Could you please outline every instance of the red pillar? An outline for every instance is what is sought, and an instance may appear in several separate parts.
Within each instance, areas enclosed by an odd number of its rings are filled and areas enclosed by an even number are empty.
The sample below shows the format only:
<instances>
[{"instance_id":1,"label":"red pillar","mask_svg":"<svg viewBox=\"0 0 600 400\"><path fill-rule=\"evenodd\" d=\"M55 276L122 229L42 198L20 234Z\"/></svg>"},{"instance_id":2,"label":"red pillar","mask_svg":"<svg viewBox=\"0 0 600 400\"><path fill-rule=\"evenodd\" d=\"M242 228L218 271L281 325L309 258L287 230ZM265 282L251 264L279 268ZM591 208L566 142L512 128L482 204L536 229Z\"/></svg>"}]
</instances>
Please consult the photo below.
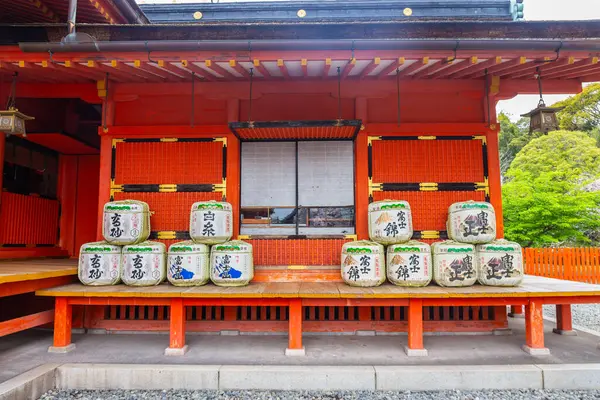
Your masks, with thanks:
<instances>
[{"instance_id":1,"label":"red pillar","mask_svg":"<svg viewBox=\"0 0 600 400\"><path fill-rule=\"evenodd\" d=\"M423 299L409 299L408 316L408 345L404 348L408 356L427 356L427 351L423 345Z\"/></svg>"},{"instance_id":2,"label":"red pillar","mask_svg":"<svg viewBox=\"0 0 600 400\"><path fill-rule=\"evenodd\" d=\"M556 328L553 329L553 332L558 334L565 335L576 335L576 333L573 329L572 324L571 304L560 304L556 306Z\"/></svg>"},{"instance_id":3,"label":"red pillar","mask_svg":"<svg viewBox=\"0 0 600 400\"><path fill-rule=\"evenodd\" d=\"M289 332L288 330L289 342L288 347L285 352L286 355L291 356L298 356L305 355L305 351L302 345L302 300L298 298L299 299L291 299L289 306Z\"/></svg>"},{"instance_id":4,"label":"red pillar","mask_svg":"<svg viewBox=\"0 0 600 400\"><path fill-rule=\"evenodd\" d=\"M183 355L187 350L187 346L185 343L185 326L186 320L185 307L182 298L172 298L170 305L170 341L169 346L165 351L165 355Z\"/></svg>"},{"instance_id":5,"label":"red pillar","mask_svg":"<svg viewBox=\"0 0 600 400\"><path fill-rule=\"evenodd\" d=\"M525 308L526 336L526 345L522 347L526 352L532 355L549 355L549 350L544 347L544 323L543 318L542 303L537 300L530 300L530 303Z\"/></svg>"},{"instance_id":6,"label":"red pillar","mask_svg":"<svg viewBox=\"0 0 600 400\"><path fill-rule=\"evenodd\" d=\"M75 349L75 344L71 343L72 315L72 305L68 303L68 299L65 297L57 297L55 301L54 339L53 346L50 347L48 351L52 353L65 353Z\"/></svg>"}]
</instances>

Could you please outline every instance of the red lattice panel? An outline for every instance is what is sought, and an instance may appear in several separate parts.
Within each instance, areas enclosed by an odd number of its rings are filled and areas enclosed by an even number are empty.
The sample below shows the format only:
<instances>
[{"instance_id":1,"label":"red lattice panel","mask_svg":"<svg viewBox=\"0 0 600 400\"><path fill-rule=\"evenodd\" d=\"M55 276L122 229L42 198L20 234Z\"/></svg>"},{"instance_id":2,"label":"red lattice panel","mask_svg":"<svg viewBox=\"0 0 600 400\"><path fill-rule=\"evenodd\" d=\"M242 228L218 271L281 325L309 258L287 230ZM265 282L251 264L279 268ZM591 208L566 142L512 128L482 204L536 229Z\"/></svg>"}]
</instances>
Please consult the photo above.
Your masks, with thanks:
<instances>
[{"instance_id":1,"label":"red lattice panel","mask_svg":"<svg viewBox=\"0 0 600 400\"><path fill-rule=\"evenodd\" d=\"M341 239L252 239L247 241L253 245L254 264L258 266L304 265L319 266L339 265L340 261L342 245L349 240Z\"/></svg>"},{"instance_id":2,"label":"red lattice panel","mask_svg":"<svg viewBox=\"0 0 600 400\"><path fill-rule=\"evenodd\" d=\"M374 201L386 200L387 199L408 201L411 207L414 230L438 230L436 231L446 230L446 223L449 206L456 202L461 202L470 200L481 201L485 201L485 192L481 191L454 191L450 192L430 191L416 191L412 192L373 192Z\"/></svg>"},{"instance_id":3,"label":"red lattice panel","mask_svg":"<svg viewBox=\"0 0 600 400\"><path fill-rule=\"evenodd\" d=\"M0 222L0 244L57 244L57 240L59 219L59 202L55 200L46 199L34 196L29 196L6 192L2 192L1 197Z\"/></svg>"},{"instance_id":4,"label":"red lattice panel","mask_svg":"<svg viewBox=\"0 0 600 400\"><path fill-rule=\"evenodd\" d=\"M151 231L189 231L190 212L192 204L197 201L216 200L221 200L222 196L221 192L201 192L197 193L185 192L161 192L157 193L115 193L114 200L126 200L126 199L143 201L148 203L151 213Z\"/></svg>"},{"instance_id":5,"label":"red lattice panel","mask_svg":"<svg viewBox=\"0 0 600 400\"><path fill-rule=\"evenodd\" d=\"M484 182L482 147L482 140L374 140L373 145L373 182L380 183L410 183L433 182Z\"/></svg>"},{"instance_id":6,"label":"red lattice panel","mask_svg":"<svg viewBox=\"0 0 600 400\"><path fill-rule=\"evenodd\" d=\"M123 142L117 144L116 153L115 184L189 184L222 183L223 159L223 147L221 142L135 142L131 143Z\"/></svg>"}]
</instances>

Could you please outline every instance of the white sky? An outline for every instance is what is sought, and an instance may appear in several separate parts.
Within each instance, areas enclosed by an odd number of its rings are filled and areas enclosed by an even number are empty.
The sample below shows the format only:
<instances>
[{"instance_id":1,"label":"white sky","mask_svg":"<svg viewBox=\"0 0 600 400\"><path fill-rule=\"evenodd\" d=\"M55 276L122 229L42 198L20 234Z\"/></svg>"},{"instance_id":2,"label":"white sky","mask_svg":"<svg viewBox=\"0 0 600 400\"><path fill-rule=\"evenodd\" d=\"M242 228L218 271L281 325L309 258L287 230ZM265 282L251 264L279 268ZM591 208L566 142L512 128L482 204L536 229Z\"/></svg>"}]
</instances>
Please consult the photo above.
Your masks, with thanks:
<instances>
[{"instance_id":1,"label":"white sky","mask_svg":"<svg viewBox=\"0 0 600 400\"><path fill-rule=\"evenodd\" d=\"M524 0L524 12L526 20L575 20L596 19L600 20L600 0ZM536 107L539 97L538 95L520 95L510 100L502 101L498 104L498 112L502 111L508 114L513 120L517 120L520 114L523 114ZM135 0L141 4L164 3L210 3L212 0ZM548 105L568 97L567 95L547 95L543 97ZM291 1L289 0L218 0L222 3L251 1L255 2L266 1Z\"/></svg>"}]
</instances>

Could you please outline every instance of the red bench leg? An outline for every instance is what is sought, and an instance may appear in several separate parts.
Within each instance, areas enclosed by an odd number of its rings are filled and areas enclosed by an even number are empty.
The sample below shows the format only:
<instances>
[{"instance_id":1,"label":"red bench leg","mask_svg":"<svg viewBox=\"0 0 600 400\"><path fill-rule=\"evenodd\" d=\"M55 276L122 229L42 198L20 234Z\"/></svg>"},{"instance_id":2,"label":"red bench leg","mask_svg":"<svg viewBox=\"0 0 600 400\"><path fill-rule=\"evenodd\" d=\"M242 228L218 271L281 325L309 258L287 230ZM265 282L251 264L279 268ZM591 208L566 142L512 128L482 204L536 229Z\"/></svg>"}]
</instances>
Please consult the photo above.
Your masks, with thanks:
<instances>
[{"instance_id":1,"label":"red bench leg","mask_svg":"<svg viewBox=\"0 0 600 400\"><path fill-rule=\"evenodd\" d=\"M171 300L170 309L170 340L169 347L165 351L165 355L174 356L184 355L187 351L188 347L185 343L185 324L186 320L185 307L181 298L175 298Z\"/></svg>"},{"instance_id":2,"label":"red bench leg","mask_svg":"<svg viewBox=\"0 0 600 400\"><path fill-rule=\"evenodd\" d=\"M302 344L302 299L291 299L289 306L289 331L288 329L289 343L288 348L284 351L287 356L305 356L305 350Z\"/></svg>"},{"instance_id":3,"label":"red bench leg","mask_svg":"<svg viewBox=\"0 0 600 400\"><path fill-rule=\"evenodd\" d=\"M48 352L55 353L66 353L75 349L75 344L71 343L72 315L72 305L69 304L67 297L57 297L55 300L54 337L53 346L49 347Z\"/></svg>"},{"instance_id":4,"label":"red bench leg","mask_svg":"<svg viewBox=\"0 0 600 400\"><path fill-rule=\"evenodd\" d=\"M552 329L554 333L562 335L570 335L574 336L578 334L572 329L572 323L571 304L560 304L556 306L556 328Z\"/></svg>"},{"instance_id":5,"label":"red bench leg","mask_svg":"<svg viewBox=\"0 0 600 400\"><path fill-rule=\"evenodd\" d=\"M526 338L526 345L523 346L523 350L532 355L549 355L550 353L548 349L544 347L544 326L542 308L542 303L537 300L530 300L529 304L525 306Z\"/></svg>"},{"instance_id":6,"label":"red bench leg","mask_svg":"<svg viewBox=\"0 0 600 400\"><path fill-rule=\"evenodd\" d=\"M508 315L511 317L523 317L523 306L519 305L517 306L511 306L510 312Z\"/></svg>"},{"instance_id":7,"label":"red bench leg","mask_svg":"<svg viewBox=\"0 0 600 400\"><path fill-rule=\"evenodd\" d=\"M422 299L409 299L408 316L408 344L405 348L405 351L408 356L427 356L428 354L423 345L423 303Z\"/></svg>"}]
</instances>

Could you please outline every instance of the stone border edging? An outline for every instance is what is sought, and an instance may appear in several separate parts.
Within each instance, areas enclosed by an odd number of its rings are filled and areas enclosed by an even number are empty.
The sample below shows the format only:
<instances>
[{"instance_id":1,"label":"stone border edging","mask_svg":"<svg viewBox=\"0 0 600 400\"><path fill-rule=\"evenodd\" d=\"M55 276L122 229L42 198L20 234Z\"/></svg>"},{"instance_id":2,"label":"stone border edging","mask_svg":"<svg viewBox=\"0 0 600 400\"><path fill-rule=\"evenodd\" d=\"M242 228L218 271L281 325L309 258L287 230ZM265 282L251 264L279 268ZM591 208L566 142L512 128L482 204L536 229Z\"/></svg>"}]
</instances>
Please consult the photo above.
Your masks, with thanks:
<instances>
[{"instance_id":1,"label":"stone border edging","mask_svg":"<svg viewBox=\"0 0 600 400\"><path fill-rule=\"evenodd\" d=\"M600 389L600 364L554 364L502 365L367 366L350 366L230 365L94 364L45 364L0 384L0 400L16 400L37 398L50 389L126 389L161 390L166 389L211 390L345 390L368 391L382 390L397 391L445 390L528 389L550 389L581 390Z\"/></svg>"}]
</instances>

